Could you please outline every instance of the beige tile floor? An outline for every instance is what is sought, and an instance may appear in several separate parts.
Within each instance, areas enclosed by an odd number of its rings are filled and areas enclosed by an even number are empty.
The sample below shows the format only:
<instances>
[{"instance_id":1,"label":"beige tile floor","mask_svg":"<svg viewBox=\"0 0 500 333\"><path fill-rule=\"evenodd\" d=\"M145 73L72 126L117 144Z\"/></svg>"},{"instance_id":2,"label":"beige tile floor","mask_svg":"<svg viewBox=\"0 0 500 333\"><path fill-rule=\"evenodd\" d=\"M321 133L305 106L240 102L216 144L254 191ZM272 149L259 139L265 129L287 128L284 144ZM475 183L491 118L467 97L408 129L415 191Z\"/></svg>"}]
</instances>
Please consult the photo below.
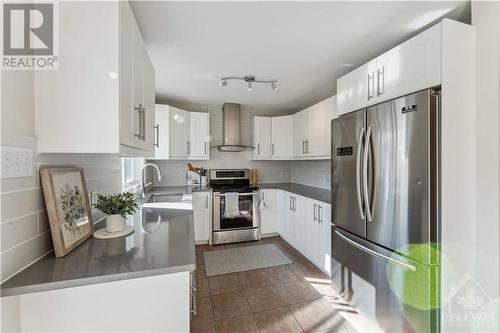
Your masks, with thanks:
<instances>
[{"instance_id":1,"label":"beige tile floor","mask_svg":"<svg viewBox=\"0 0 500 333\"><path fill-rule=\"evenodd\" d=\"M368 321L360 315L337 295L330 285L330 279L303 256L279 237L270 237L259 241L215 246L203 245L196 246L197 264L196 277L198 315L191 318L191 332L263 332L318 332L325 333L368 332L373 331ZM250 246L267 243L273 243L294 262L292 264L221 275L207 278L203 258L203 252L228 248Z\"/></svg>"}]
</instances>

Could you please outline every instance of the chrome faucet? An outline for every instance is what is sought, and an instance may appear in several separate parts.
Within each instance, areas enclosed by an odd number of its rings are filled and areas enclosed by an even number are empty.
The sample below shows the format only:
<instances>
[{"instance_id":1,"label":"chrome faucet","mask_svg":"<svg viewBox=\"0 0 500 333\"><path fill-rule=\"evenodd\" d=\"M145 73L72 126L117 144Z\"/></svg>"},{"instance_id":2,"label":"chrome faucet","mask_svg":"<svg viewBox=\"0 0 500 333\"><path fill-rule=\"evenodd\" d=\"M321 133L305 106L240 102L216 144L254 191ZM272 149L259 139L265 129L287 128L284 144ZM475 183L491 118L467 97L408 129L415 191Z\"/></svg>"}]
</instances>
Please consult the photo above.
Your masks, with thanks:
<instances>
[{"instance_id":1,"label":"chrome faucet","mask_svg":"<svg viewBox=\"0 0 500 333\"><path fill-rule=\"evenodd\" d=\"M145 171L146 167L150 166L157 170L158 176L158 181L161 181L163 178L158 166L152 163L148 163L144 164L141 170L142 177L141 180L142 180L141 185L142 185L141 192L141 196L143 200L145 197L145 187L151 185L152 182L145 184Z\"/></svg>"}]
</instances>

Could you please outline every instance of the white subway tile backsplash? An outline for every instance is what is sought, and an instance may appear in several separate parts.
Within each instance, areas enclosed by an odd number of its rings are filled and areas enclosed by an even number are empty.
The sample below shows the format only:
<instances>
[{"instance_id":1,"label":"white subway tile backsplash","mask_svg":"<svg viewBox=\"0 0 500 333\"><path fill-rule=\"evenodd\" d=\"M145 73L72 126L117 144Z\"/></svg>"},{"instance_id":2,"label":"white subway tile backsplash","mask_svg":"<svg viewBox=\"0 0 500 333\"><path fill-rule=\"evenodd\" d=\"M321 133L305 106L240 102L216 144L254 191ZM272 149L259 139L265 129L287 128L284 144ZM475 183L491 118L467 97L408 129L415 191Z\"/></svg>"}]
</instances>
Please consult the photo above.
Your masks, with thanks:
<instances>
[{"instance_id":1,"label":"white subway tile backsplash","mask_svg":"<svg viewBox=\"0 0 500 333\"><path fill-rule=\"evenodd\" d=\"M5 251L38 235L38 212L30 215L6 222L0 224L1 228L1 252Z\"/></svg>"},{"instance_id":2,"label":"white subway tile backsplash","mask_svg":"<svg viewBox=\"0 0 500 333\"><path fill-rule=\"evenodd\" d=\"M36 212L45 208L42 190L41 188L32 189L10 192L0 194L0 200L2 207L1 220L3 222L10 220Z\"/></svg>"},{"instance_id":3,"label":"white subway tile backsplash","mask_svg":"<svg viewBox=\"0 0 500 333\"><path fill-rule=\"evenodd\" d=\"M329 189L331 188L330 179L330 168L331 164L330 160L305 160L301 161L291 161L291 176L292 182Z\"/></svg>"},{"instance_id":4,"label":"white subway tile backsplash","mask_svg":"<svg viewBox=\"0 0 500 333\"><path fill-rule=\"evenodd\" d=\"M50 232L45 233L37 236L30 240L20 244L8 250L1 253L1 280L3 281L25 267L42 257L53 249L52 241Z\"/></svg>"},{"instance_id":5,"label":"white subway tile backsplash","mask_svg":"<svg viewBox=\"0 0 500 333\"><path fill-rule=\"evenodd\" d=\"M86 178L88 191L106 194L120 192L122 188L122 183L121 157L115 154L35 154L35 172L33 177L2 179L1 186L0 202L2 206L1 219L1 250L2 268L1 280L3 281L28 265L39 259L52 250L52 244L49 223L38 173L39 167L62 166L82 167ZM18 142L28 144L35 142L29 138L7 136L8 142L14 144ZM103 214L94 209L92 213L95 223L103 217Z\"/></svg>"}]
</instances>

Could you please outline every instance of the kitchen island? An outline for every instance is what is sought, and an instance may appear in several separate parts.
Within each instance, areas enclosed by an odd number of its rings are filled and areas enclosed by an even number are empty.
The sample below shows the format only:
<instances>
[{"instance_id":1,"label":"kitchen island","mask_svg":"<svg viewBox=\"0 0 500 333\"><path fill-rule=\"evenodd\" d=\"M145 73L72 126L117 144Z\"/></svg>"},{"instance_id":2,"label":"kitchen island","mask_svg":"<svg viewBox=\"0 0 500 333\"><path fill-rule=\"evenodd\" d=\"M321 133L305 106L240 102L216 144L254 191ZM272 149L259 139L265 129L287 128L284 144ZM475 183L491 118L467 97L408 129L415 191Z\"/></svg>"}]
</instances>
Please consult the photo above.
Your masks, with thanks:
<instances>
[{"instance_id":1,"label":"kitchen island","mask_svg":"<svg viewBox=\"0 0 500 333\"><path fill-rule=\"evenodd\" d=\"M192 205L189 201L156 204L148 202L148 196L145 201L139 201L140 208L134 215L127 217L127 224L134 226L134 233L128 236L109 240L89 239L63 258L57 258L51 253L1 284L2 306L9 309L9 318L2 318L2 330L9 328L18 331L105 331L109 329L133 331L155 330L168 331L189 331L189 321L191 289L191 274L196 267ZM95 230L105 226L104 221L95 225Z\"/></svg>"}]
</instances>

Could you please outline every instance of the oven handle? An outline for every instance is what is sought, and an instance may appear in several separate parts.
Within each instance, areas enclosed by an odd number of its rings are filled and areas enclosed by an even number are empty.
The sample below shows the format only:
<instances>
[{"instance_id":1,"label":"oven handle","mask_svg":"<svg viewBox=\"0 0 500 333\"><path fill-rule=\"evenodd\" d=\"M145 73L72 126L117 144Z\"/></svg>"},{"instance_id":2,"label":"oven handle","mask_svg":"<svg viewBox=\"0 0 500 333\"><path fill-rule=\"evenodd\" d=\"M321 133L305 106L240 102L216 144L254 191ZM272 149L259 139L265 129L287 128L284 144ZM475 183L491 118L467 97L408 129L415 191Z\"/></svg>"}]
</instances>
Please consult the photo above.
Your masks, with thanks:
<instances>
[{"instance_id":1,"label":"oven handle","mask_svg":"<svg viewBox=\"0 0 500 333\"><path fill-rule=\"evenodd\" d=\"M254 192L248 193L249 192L245 193L238 193L238 196L255 196L259 193L258 192ZM214 192L214 196L221 197L225 197L226 195L227 194L215 193Z\"/></svg>"}]
</instances>

